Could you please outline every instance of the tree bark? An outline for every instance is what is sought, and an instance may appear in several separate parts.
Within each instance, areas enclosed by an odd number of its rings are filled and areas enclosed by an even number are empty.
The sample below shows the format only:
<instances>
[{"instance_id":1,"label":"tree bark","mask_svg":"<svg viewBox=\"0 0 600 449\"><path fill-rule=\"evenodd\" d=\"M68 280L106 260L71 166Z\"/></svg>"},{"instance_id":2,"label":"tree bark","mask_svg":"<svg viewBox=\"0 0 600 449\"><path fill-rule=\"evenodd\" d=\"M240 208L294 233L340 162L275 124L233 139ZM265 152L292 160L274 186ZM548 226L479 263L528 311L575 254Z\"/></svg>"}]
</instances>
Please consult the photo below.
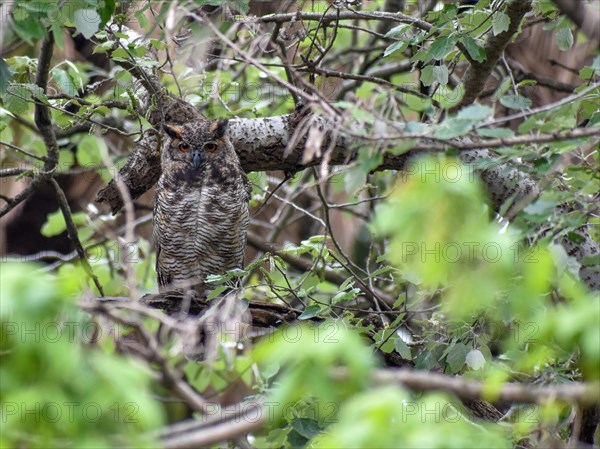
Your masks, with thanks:
<instances>
[{"instance_id":1,"label":"tree bark","mask_svg":"<svg viewBox=\"0 0 600 449\"><path fill-rule=\"evenodd\" d=\"M232 119L229 128L230 138L240 158L242 165L247 172L254 171L282 170L291 173L322 163L322 158L317 157L307 164L302 164L306 137L299 138L294 148L288 149L297 121L296 113L282 116L254 119ZM530 176L507 164L495 164L495 155L487 149L476 149L460 152L460 159L467 164L484 165L488 167L479 171L482 180L487 188L493 206L497 211L510 198L515 204L525 197L536 198L540 192L537 183ZM160 174L159 137L150 134L138 143L124 168L118 174L130 189L133 198L137 198L155 184ZM560 241L569 255L575 257L581 264L587 258L600 254L598 246L585 228L577 231L583 241L577 244L565 238ZM347 164L355 159L359 142L347 136L341 136L336 141L329 164L334 165ZM173 99L171 104L167 107L165 115L171 122L179 124L202 116L190 106L184 107L181 100ZM107 203L115 214L122 208L123 202L115 184L112 180L108 186L99 192L96 201ZM590 289L600 290L600 266L596 264L580 268L580 278ZM382 163L376 170L392 169L401 170L406 169L411 153L398 156L386 153ZM332 128L324 117L317 117L314 125L323 130ZM323 142L323 154L329 144L330 134ZM159 121L157 117L150 121ZM423 145L428 145L425 139Z\"/></svg>"}]
</instances>

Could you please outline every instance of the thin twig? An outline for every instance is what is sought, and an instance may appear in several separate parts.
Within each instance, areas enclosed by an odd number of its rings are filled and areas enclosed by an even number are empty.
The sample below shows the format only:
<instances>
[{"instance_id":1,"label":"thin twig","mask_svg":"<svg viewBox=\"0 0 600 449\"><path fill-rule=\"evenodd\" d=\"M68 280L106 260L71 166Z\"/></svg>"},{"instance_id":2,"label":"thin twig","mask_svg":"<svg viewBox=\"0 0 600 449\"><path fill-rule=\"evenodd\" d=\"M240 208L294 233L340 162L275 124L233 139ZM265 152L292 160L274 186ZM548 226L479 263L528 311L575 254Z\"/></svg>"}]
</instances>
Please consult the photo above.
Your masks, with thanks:
<instances>
[{"instance_id":1,"label":"thin twig","mask_svg":"<svg viewBox=\"0 0 600 449\"><path fill-rule=\"evenodd\" d=\"M72 244L74 245L77 252L83 268L86 273L93 281L97 289L101 296L105 296L103 290L96 275L94 274L86 256L85 252L79 239L77 229L72 217L72 213L67 200L63 191L54 178L50 178L49 182L54 191L56 197L66 224L67 234Z\"/></svg>"}]
</instances>

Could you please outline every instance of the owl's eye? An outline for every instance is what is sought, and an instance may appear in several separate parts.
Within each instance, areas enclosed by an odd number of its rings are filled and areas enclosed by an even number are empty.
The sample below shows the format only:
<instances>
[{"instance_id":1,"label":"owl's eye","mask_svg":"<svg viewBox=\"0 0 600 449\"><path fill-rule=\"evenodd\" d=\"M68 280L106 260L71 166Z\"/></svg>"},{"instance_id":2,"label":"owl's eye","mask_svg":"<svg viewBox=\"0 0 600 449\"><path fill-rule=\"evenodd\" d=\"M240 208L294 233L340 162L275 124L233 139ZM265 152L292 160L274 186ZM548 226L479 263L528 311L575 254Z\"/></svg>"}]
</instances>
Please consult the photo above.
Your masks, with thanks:
<instances>
[{"instance_id":1,"label":"owl's eye","mask_svg":"<svg viewBox=\"0 0 600 449\"><path fill-rule=\"evenodd\" d=\"M205 144L205 146L206 150L210 152L214 152L217 148L217 147L216 143L212 142L209 142Z\"/></svg>"},{"instance_id":2,"label":"owl's eye","mask_svg":"<svg viewBox=\"0 0 600 449\"><path fill-rule=\"evenodd\" d=\"M179 146L179 150L183 152L187 152L189 150L190 146L188 144L184 143L180 143Z\"/></svg>"}]
</instances>

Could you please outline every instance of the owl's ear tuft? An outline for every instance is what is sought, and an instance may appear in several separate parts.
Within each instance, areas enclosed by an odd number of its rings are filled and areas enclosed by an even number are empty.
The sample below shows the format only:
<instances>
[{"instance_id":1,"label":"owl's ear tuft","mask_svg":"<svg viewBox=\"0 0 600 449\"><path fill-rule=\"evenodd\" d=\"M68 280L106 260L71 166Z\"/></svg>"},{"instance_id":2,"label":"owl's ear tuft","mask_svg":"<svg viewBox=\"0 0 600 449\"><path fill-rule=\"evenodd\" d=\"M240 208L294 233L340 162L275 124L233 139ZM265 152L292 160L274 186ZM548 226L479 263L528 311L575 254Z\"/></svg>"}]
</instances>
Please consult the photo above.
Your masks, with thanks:
<instances>
[{"instance_id":1,"label":"owl's ear tuft","mask_svg":"<svg viewBox=\"0 0 600 449\"><path fill-rule=\"evenodd\" d=\"M182 131L181 127L172 125L164 124L163 127L164 130L171 138L176 139L180 139L181 137L181 131Z\"/></svg>"},{"instance_id":2,"label":"owl's ear tuft","mask_svg":"<svg viewBox=\"0 0 600 449\"><path fill-rule=\"evenodd\" d=\"M210 130L214 135L215 139L219 139L223 137L228 128L228 121L227 119L223 119L212 123L209 128Z\"/></svg>"}]
</instances>

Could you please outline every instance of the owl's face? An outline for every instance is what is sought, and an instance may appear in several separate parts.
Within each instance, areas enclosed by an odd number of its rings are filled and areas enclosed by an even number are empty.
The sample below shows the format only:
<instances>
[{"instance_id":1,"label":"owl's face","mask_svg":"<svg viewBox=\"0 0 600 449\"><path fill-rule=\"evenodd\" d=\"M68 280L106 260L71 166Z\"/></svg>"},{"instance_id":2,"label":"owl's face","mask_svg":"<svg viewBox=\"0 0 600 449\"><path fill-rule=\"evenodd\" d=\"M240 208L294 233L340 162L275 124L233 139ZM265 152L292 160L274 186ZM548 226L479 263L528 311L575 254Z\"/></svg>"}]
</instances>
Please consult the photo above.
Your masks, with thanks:
<instances>
[{"instance_id":1,"label":"owl's face","mask_svg":"<svg viewBox=\"0 0 600 449\"><path fill-rule=\"evenodd\" d=\"M164 124L164 130L171 139L168 149L169 155L171 160L185 165L198 172L204 164L213 160L218 161L223 159L228 149L229 143L225 137L228 125L227 119L214 122L199 121L187 123L181 126L168 125Z\"/></svg>"}]
</instances>

